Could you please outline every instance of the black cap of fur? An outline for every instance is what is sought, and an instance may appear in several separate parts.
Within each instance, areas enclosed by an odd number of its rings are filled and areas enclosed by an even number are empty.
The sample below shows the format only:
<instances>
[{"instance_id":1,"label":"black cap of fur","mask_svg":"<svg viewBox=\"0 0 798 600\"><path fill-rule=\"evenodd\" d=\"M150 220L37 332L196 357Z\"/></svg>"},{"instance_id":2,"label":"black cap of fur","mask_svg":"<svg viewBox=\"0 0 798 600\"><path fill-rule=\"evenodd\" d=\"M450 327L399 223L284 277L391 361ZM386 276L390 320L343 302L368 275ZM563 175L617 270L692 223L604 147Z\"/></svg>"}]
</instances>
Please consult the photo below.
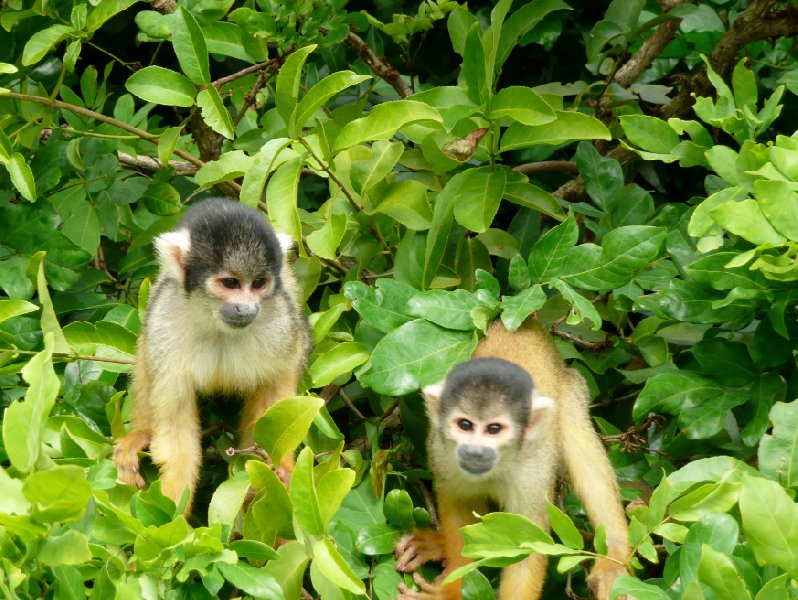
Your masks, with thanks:
<instances>
[{"instance_id":1,"label":"black cap of fur","mask_svg":"<svg viewBox=\"0 0 798 600\"><path fill-rule=\"evenodd\" d=\"M214 198L192 205L179 224L177 229L188 229L190 236L190 248L185 264L186 275L185 288L188 293L205 283L207 279L222 271L228 271L250 279L269 275L278 286L283 256L277 236L260 212L237 201L218 198Z\"/></svg>"},{"instance_id":2,"label":"black cap of fur","mask_svg":"<svg viewBox=\"0 0 798 600\"><path fill-rule=\"evenodd\" d=\"M516 423L525 428L528 422L531 406L531 398L534 388L532 379L528 372L518 365L506 360L495 358L476 358L454 367L446 378L440 400L441 412L445 414L457 406L462 406L470 415L492 417L490 413L503 404L511 413Z\"/></svg>"}]
</instances>

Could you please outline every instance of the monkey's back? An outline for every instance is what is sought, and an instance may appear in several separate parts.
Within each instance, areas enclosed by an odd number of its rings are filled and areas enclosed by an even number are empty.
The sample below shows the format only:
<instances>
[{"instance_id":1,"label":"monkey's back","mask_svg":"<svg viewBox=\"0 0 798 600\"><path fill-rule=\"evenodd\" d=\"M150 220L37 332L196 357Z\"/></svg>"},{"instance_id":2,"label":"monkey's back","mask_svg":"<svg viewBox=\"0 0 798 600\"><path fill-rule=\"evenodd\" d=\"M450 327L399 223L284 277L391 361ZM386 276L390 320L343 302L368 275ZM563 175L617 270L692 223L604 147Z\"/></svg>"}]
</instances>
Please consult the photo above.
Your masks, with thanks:
<instances>
[{"instance_id":1,"label":"monkey's back","mask_svg":"<svg viewBox=\"0 0 798 600\"><path fill-rule=\"evenodd\" d=\"M567 377L568 369L552 341L549 333L529 319L514 333L508 332L501 321L497 320L491 325L485 338L480 341L472 357L494 357L504 359L517 364L526 370L531 375L535 387L539 394L557 399L557 391L561 388L563 377Z\"/></svg>"}]
</instances>

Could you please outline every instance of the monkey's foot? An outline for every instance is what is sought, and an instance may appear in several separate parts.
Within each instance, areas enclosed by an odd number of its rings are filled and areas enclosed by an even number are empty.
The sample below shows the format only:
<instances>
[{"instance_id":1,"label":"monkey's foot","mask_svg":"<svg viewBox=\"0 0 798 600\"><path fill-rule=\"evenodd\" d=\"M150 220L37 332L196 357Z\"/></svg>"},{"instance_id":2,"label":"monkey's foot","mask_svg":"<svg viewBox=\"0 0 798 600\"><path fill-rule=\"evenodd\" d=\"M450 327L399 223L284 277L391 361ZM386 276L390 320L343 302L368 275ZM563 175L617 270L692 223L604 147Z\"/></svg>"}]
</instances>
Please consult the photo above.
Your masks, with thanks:
<instances>
[{"instance_id":1,"label":"monkey's foot","mask_svg":"<svg viewBox=\"0 0 798 600\"><path fill-rule=\"evenodd\" d=\"M412 590L403 583L399 584L399 594L396 600L453 600L460 597L459 593L456 589L452 589L453 594L449 592L436 583L428 583L419 573L414 573L413 578L415 583L419 588L419 590ZM451 589L451 586L446 587Z\"/></svg>"},{"instance_id":2,"label":"monkey's foot","mask_svg":"<svg viewBox=\"0 0 798 600\"><path fill-rule=\"evenodd\" d=\"M139 465L138 452L149 446L150 440L150 435L149 431L136 431L120 439L115 447L113 460L117 468L117 478L120 482L133 485L140 489L144 487L145 483L139 472Z\"/></svg>"},{"instance_id":3,"label":"monkey's foot","mask_svg":"<svg viewBox=\"0 0 798 600\"><path fill-rule=\"evenodd\" d=\"M438 531L431 529L423 529L404 536L398 541L395 548L396 570L402 572L410 572L415 570L425 562L440 561L444 558L444 548L442 536Z\"/></svg>"},{"instance_id":4,"label":"monkey's foot","mask_svg":"<svg viewBox=\"0 0 798 600\"><path fill-rule=\"evenodd\" d=\"M587 578L588 587L593 597L599 600L609 600L612 585L616 578L629 574L624 566L611 561L599 559ZM628 596L620 596L617 600L625 600Z\"/></svg>"}]
</instances>

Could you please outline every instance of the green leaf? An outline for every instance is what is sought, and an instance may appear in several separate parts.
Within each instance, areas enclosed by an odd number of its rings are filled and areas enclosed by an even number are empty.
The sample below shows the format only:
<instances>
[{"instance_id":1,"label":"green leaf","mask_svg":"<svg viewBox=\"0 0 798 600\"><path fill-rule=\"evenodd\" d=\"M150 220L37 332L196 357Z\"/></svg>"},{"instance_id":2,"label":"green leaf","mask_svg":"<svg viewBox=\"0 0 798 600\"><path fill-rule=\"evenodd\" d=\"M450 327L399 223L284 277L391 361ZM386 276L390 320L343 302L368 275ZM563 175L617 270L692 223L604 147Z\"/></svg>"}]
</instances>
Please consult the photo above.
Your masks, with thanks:
<instances>
[{"instance_id":1,"label":"green leaf","mask_svg":"<svg viewBox=\"0 0 798 600\"><path fill-rule=\"evenodd\" d=\"M770 420L773 426L772 434L762 436L758 454L760 470L765 474L779 481L787 487L798 488L798 400L788 403L778 402L774 404L770 412Z\"/></svg>"},{"instance_id":2,"label":"green leaf","mask_svg":"<svg viewBox=\"0 0 798 600\"><path fill-rule=\"evenodd\" d=\"M407 304L407 310L410 315L428 320L447 329L461 331L471 331L475 329L471 315L471 311L482 303L475 295L463 289L452 290L454 291L432 290L417 294L410 299Z\"/></svg>"},{"instance_id":3,"label":"green leaf","mask_svg":"<svg viewBox=\"0 0 798 600\"><path fill-rule=\"evenodd\" d=\"M349 281L345 283L343 289L345 297L352 302L352 306L360 315L365 322L384 333L389 333L413 318L406 310L407 301L418 292L414 288L402 282L391 279L379 279L373 288L359 281Z\"/></svg>"},{"instance_id":4,"label":"green leaf","mask_svg":"<svg viewBox=\"0 0 798 600\"><path fill-rule=\"evenodd\" d=\"M667 122L658 118L641 115L623 115L619 120L629 142L642 149L649 152L664 154L669 154L680 143L680 137L670 126Z\"/></svg>"},{"instance_id":5,"label":"green leaf","mask_svg":"<svg viewBox=\"0 0 798 600\"><path fill-rule=\"evenodd\" d=\"M366 160L356 160L352 162L350 176L354 191L362 195L367 193L372 188L383 181L391 172L402 155L404 148L403 144L399 142L392 142L381 140L371 144L371 156Z\"/></svg>"},{"instance_id":6,"label":"green leaf","mask_svg":"<svg viewBox=\"0 0 798 600\"><path fill-rule=\"evenodd\" d=\"M572 309L567 318L565 323L572 324L578 324L585 320L593 322L593 329L597 330L601 327L602 321L601 317L592 302L577 292L564 281L554 278L549 283L550 286L558 290L562 295L571 305Z\"/></svg>"},{"instance_id":7,"label":"green leaf","mask_svg":"<svg viewBox=\"0 0 798 600\"><path fill-rule=\"evenodd\" d=\"M85 534L76 530L68 530L60 535L48 537L40 546L37 555L37 559L49 566L53 567L63 565L80 565L91 560L92 554L89 548L88 539Z\"/></svg>"},{"instance_id":8,"label":"green leaf","mask_svg":"<svg viewBox=\"0 0 798 600\"><path fill-rule=\"evenodd\" d=\"M436 109L426 104L412 100L400 100L387 102L375 106L367 116L353 120L343 127L334 142L333 151L337 152L363 142L373 140L389 139L401 128L410 124L426 122L442 123L442 117Z\"/></svg>"},{"instance_id":9,"label":"green leaf","mask_svg":"<svg viewBox=\"0 0 798 600\"><path fill-rule=\"evenodd\" d=\"M474 22L471 26L465 39L461 75L465 83L469 99L477 105L485 105L490 96L492 89L489 80L493 73L487 74L487 58L482 40L483 36L482 28L480 22ZM493 65L490 65L491 71Z\"/></svg>"},{"instance_id":10,"label":"green leaf","mask_svg":"<svg viewBox=\"0 0 798 600\"><path fill-rule=\"evenodd\" d=\"M743 522L743 533L747 542L760 564L770 564L782 568L794 578L798 578L798 506L778 483L746 475L743 479L740 495L740 512Z\"/></svg>"},{"instance_id":11,"label":"green leaf","mask_svg":"<svg viewBox=\"0 0 798 600\"><path fill-rule=\"evenodd\" d=\"M600 255L593 254L593 264L588 260L586 264L574 265L570 273L561 275L569 278L569 283L584 288L600 291L618 288L631 281L637 271L647 266L658 257L667 233L664 228L649 226L623 226L612 230L603 238ZM585 248L586 244L578 248Z\"/></svg>"},{"instance_id":12,"label":"green leaf","mask_svg":"<svg viewBox=\"0 0 798 600\"><path fill-rule=\"evenodd\" d=\"M19 152L14 152L11 156L10 160L5 165L8 170L11 180L15 187L25 199L34 203L37 199L36 187L32 171L25 159Z\"/></svg>"},{"instance_id":13,"label":"green leaf","mask_svg":"<svg viewBox=\"0 0 798 600\"><path fill-rule=\"evenodd\" d=\"M65 25L55 24L43 30L37 31L31 35L29 40L26 43L22 53L22 65L27 66L37 63L60 42L76 32L73 27Z\"/></svg>"},{"instance_id":14,"label":"green leaf","mask_svg":"<svg viewBox=\"0 0 798 600\"><path fill-rule=\"evenodd\" d=\"M390 216L409 229L416 230L424 230L430 227L432 212L427 196L427 184L411 179L407 179L375 186L369 196L372 202L377 202L373 209L369 210L367 214L381 213Z\"/></svg>"},{"instance_id":15,"label":"green leaf","mask_svg":"<svg viewBox=\"0 0 798 600\"><path fill-rule=\"evenodd\" d=\"M384 502L383 510L386 520L391 524L401 529L407 530L415 527L415 520L413 514L414 506L411 498L407 491L399 489L392 489L386 496Z\"/></svg>"},{"instance_id":16,"label":"green leaf","mask_svg":"<svg viewBox=\"0 0 798 600\"><path fill-rule=\"evenodd\" d=\"M547 215L559 221L564 221L566 214L553 194L542 189L530 183L508 180L504 193L504 198L511 202Z\"/></svg>"},{"instance_id":17,"label":"green leaf","mask_svg":"<svg viewBox=\"0 0 798 600\"><path fill-rule=\"evenodd\" d=\"M540 285L535 285L520 292L514 296L503 296L501 303L501 319L507 330L511 332L516 331L527 317L537 310L541 308L548 298ZM524 268L522 272L528 274L527 270Z\"/></svg>"},{"instance_id":18,"label":"green leaf","mask_svg":"<svg viewBox=\"0 0 798 600\"><path fill-rule=\"evenodd\" d=\"M345 497L351 489L356 477L355 471L351 469L337 469L327 473L320 477L317 483L317 493L319 502L320 514L324 529L328 527L331 520L339 508Z\"/></svg>"},{"instance_id":19,"label":"green leaf","mask_svg":"<svg viewBox=\"0 0 798 600\"><path fill-rule=\"evenodd\" d=\"M275 559L279 557L278 552L269 546L263 543L254 540L240 539L229 544L229 548L237 553L239 557L243 557L253 561L262 561Z\"/></svg>"},{"instance_id":20,"label":"green leaf","mask_svg":"<svg viewBox=\"0 0 798 600\"><path fill-rule=\"evenodd\" d=\"M297 49L287 57L277 76L275 98L277 110L285 122L289 124L292 116L297 108L299 89L303 67L310 53L314 51L317 46L313 44Z\"/></svg>"},{"instance_id":21,"label":"green leaf","mask_svg":"<svg viewBox=\"0 0 798 600\"><path fill-rule=\"evenodd\" d=\"M246 472L240 471L217 487L212 496L208 510L208 524L219 522L233 526L236 517L244 502L249 488L249 478Z\"/></svg>"},{"instance_id":22,"label":"green leaf","mask_svg":"<svg viewBox=\"0 0 798 600\"><path fill-rule=\"evenodd\" d=\"M101 232L101 223L96 209L91 202L87 201L74 205L64 219L62 231L73 243L83 249L91 256L95 255L100 242Z\"/></svg>"},{"instance_id":23,"label":"green leaf","mask_svg":"<svg viewBox=\"0 0 798 600\"><path fill-rule=\"evenodd\" d=\"M490 226L498 210L504 192L507 179L507 171L504 167L494 170L487 166L467 171L463 178L458 181L458 193L457 200L454 205L454 217L463 226L478 233L486 231Z\"/></svg>"},{"instance_id":24,"label":"green leaf","mask_svg":"<svg viewBox=\"0 0 798 600\"><path fill-rule=\"evenodd\" d=\"M534 0L524 5L517 7L503 24L499 38L496 56L496 68L500 69L518 42L547 16L554 11L565 10L572 10L570 6L561 0Z\"/></svg>"},{"instance_id":25,"label":"green leaf","mask_svg":"<svg viewBox=\"0 0 798 600\"><path fill-rule=\"evenodd\" d=\"M376 556L393 554L395 545L401 534L401 530L394 525L380 524L371 525L358 531L356 542L356 549L367 556Z\"/></svg>"},{"instance_id":26,"label":"green leaf","mask_svg":"<svg viewBox=\"0 0 798 600\"><path fill-rule=\"evenodd\" d=\"M325 538L315 543L312 550L315 564L324 576L341 589L351 592L358 595L366 595L366 590L365 585L355 574L337 549L329 539Z\"/></svg>"},{"instance_id":27,"label":"green leaf","mask_svg":"<svg viewBox=\"0 0 798 600\"><path fill-rule=\"evenodd\" d=\"M215 568L232 584L241 591L254 597L272 600L283 600L285 597L281 588L274 577L261 568L254 567L242 562L232 563L220 561L214 563Z\"/></svg>"},{"instance_id":28,"label":"green leaf","mask_svg":"<svg viewBox=\"0 0 798 600\"><path fill-rule=\"evenodd\" d=\"M313 452L309 447L305 447L300 453L296 462L296 466L291 478L289 491L294 508L294 518L305 533L312 535L325 535L325 525L322 518L313 470Z\"/></svg>"},{"instance_id":29,"label":"green leaf","mask_svg":"<svg viewBox=\"0 0 798 600\"><path fill-rule=\"evenodd\" d=\"M614 159L601 156L591 143L585 142L580 142L574 157L585 184L588 195L602 208L607 211L615 198L619 198L622 194L625 183L624 175L619 162Z\"/></svg>"},{"instance_id":30,"label":"green leaf","mask_svg":"<svg viewBox=\"0 0 798 600\"><path fill-rule=\"evenodd\" d=\"M610 598L618 598L625 594L637 600L670 600L670 596L666 592L652 584L646 583L636 578L627 576L622 576L614 581L611 589Z\"/></svg>"},{"instance_id":31,"label":"green leaf","mask_svg":"<svg viewBox=\"0 0 798 600\"><path fill-rule=\"evenodd\" d=\"M365 345L354 342L343 342L322 354L314 360L309 369L309 373L313 382L313 387L322 387L331 383L339 376L351 373L354 369L368 360L369 356L369 350Z\"/></svg>"},{"instance_id":32,"label":"green leaf","mask_svg":"<svg viewBox=\"0 0 798 600\"><path fill-rule=\"evenodd\" d=\"M756 245L763 244L780 245L786 242L786 238L779 234L767 220L758 203L752 199L746 199L739 202L727 202L711 210L710 215L713 220L728 231Z\"/></svg>"},{"instance_id":33,"label":"green leaf","mask_svg":"<svg viewBox=\"0 0 798 600\"><path fill-rule=\"evenodd\" d=\"M31 359L22 370L22 375L28 386L24 401L15 400L5 410L2 423L3 445L11 463L18 471L27 472L31 470L41 454L45 425L55 402L60 386L60 382L54 371L52 360L53 348L53 335L49 333L45 335L45 348Z\"/></svg>"},{"instance_id":34,"label":"green leaf","mask_svg":"<svg viewBox=\"0 0 798 600\"><path fill-rule=\"evenodd\" d=\"M453 366L468 359L476 346L476 333L447 331L427 321L415 320L404 324L386 335L374 348L368 370L359 376L360 380L379 394L398 396L412 392L424 386L441 381Z\"/></svg>"},{"instance_id":35,"label":"green leaf","mask_svg":"<svg viewBox=\"0 0 798 600\"><path fill-rule=\"evenodd\" d=\"M32 515L37 522L48 523L72 521L81 517L86 510L92 491L91 485L86 479L82 468L72 465L63 465L44 471L37 471L30 474L23 486L23 493L32 506Z\"/></svg>"},{"instance_id":36,"label":"green leaf","mask_svg":"<svg viewBox=\"0 0 798 600\"><path fill-rule=\"evenodd\" d=\"M608 140L612 137L605 125L595 118L575 111L563 111L555 110L556 120L546 124L537 126L532 126L516 123L508 127L501 139L500 148L502 152L530 147L541 144L559 144L570 141L599 139Z\"/></svg>"},{"instance_id":37,"label":"green leaf","mask_svg":"<svg viewBox=\"0 0 798 600\"><path fill-rule=\"evenodd\" d=\"M333 73L324 78L311 88L298 104L288 120L288 134L293 137L297 136L307 121L322 106L332 97L347 88L372 78L368 75L359 75L351 71L346 70Z\"/></svg>"},{"instance_id":38,"label":"green leaf","mask_svg":"<svg viewBox=\"0 0 798 600\"><path fill-rule=\"evenodd\" d=\"M158 66L150 65L134 73L125 81L125 86L128 91L148 102L165 105L189 107L194 105L194 99L197 92L196 86L187 78L180 73Z\"/></svg>"},{"instance_id":39,"label":"green leaf","mask_svg":"<svg viewBox=\"0 0 798 600\"><path fill-rule=\"evenodd\" d=\"M244 465L249 476L251 486L259 491L245 518L254 522L260 539L272 543L277 535L287 539L295 537L292 521L293 506L288 491L273 469L262 461L250 460ZM245 530L246 537L252 537L249 522L245 520Z\"/></svg>"},{"instance_id":40,"label":"green leaf","mask_svg":"<svg viewBox=\"0 0 798 600\"><path fill-rule=\"evenodd\" d=\"M0 300L0 323L11 318L39 310L39 307L29 302L22 300Z\"/></svg>"},{"instance_id":41,"label":"green leaf","mask_svg":"<svg viewBox=\"0 0 798 600\"><path fill-rule=\"evenodd\" d=\"M224 105L223 101L217 89L213 86L209 86L199 92L197 95L196 101L202 112L202 117L206 124L216 132L228 139L233 139L235 136L234 125L231 117Z\"/></svg>"},{"instance_id":42,"label":"green leaf","mask_svg":"<svg viewBox=\"0 0 798 600\"><path fill-rule=\"evenodd\" d=\"M509 117L516 121L530 126L543 125L556 119L554 111L539 95L530 88L522 86L510 86L499 91L492 99L490 104L489 115L490 119L498 119L502 117Z\"/></svg>"},{"instance_id":43,"label":"green leaf","mask_svg":"<svg viewBox=\"0 0 798 600\"><path fill-rule=\"evenodd\" d=\"M729 556L717 551L709 545L703 545L701 559L698 572L700 582L705 585L725 599L734 600L750 600L752 597L742 577L736 570L734 564Z\"/></svg>"},{"instance_id":44,"label":"green leaf","mask_svg":"<svg viewBox=\"0 0 798 600\"><path fill-rule=\"evenodd\" d=\"M195 84L208 86L211 82L208 53L203 34L201 28L192 14L180 4L173 14L171 21L172 33L172 44L179 63L186 76Z\"/></svg>"},{"instance_id":45,"label":"green leaf","mask_svg":"<svg viewBox=\"0 0 798 600\"><path fill-rule=\"evenodd\" d=\"M563 542L563 543L571 548L580 549L584 549L584 540L568 515L567 515L549 501L547 501L546 506L547 513L551 522L551 526L553 530Z\"/></svg>"},{"instance_id":46,"label":"green leaf","mask_svg":"<svg viewBox=\"0 0 798 600\"><path fill-rule=\"evenodd\" d=\"M311 252L319 257L330 260L335 260L338 249L346 229L347 221L346 215L337 213L331 213L320 228L307 235L305 240Z\"/></svg>"},{"instance_id":47,"label":"green leaf","mask_svg":"<svg viewBox=\"0 0 798 600\"><path fill-rule=\"evenodd\" d=\"M308 396L293 397L281 399L268 409L264 415L256 422L254 433L256 442L266 451L275 464L279 464L283 457L297 448L306 435L318 411L324 403L321 399Z\"/></svg>"},{"instance_id":48,"label":"green leaf","mask_svg":"<svg viewBox=\"0 0 798 600\"><path fill-rule=\"evenodd\" d=\"M795 185L785 181L767 180L755 180L754 185L754 194L758 205L767 220L776 232L794 242L798 242L798 193L791 188Z\"/></svg>"},{"instance_id":49,"label":"green leaf","mask_svg":"<svg viewBox=\"0 0 798 600\"><path fill-rule=\"evenodd\" d=\"M89 13L86 22L86 27L87 31L92 32L97 30L114 16L125 10L137 2L137 0L104 0L94 6L93 10Z\"/></svg>"},{"instance_id":50,"label":"green leaf","mask_svg":"<svg viewBox=\"0 0 798 600\"><path fill-rule=\"evenodd\" d=\"M297 199L299 178L302 170L303 162L300 158L293 158L280 166L272 176L268 183L266 191L266 201L270 222L276 231L288 234L296 241L300 241L302 237L301 224L297 210Z\"/></svg>"}]
</instances>

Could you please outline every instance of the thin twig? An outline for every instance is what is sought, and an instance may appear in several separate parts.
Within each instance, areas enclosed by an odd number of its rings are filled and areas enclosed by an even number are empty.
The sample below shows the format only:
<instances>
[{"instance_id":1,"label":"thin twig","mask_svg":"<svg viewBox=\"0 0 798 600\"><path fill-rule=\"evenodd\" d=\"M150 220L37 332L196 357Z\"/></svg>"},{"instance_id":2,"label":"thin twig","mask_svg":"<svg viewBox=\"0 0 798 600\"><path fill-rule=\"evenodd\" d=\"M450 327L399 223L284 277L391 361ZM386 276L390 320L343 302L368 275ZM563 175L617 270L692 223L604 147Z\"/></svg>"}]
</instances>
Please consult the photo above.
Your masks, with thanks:
<instances>
[{"instance_id":1,"label":"thin twig","mask_svg":"<svg viewBox=\"0 0 798 600\"><path fill-rule=\"evenodd\" d=\"M272 464L271 459L267 452L257 445L253 445L245 448L237 449L231 447L226 449L225 454L230 457L243 454L253 454L261 458L265 462L270 465Z\"/></svg>"},{"instance_id":2,"label":"thin twig","mask_svg":"<svg viewBox=\"0 0 798 600\"><path fill-rule=\"evenodd\" d=\"M549 160L522 164L515 167L511 170L528 175L536 173L547 172L566 172L578 174L579 170L577 165L574 161L564 160Z\"/></svg>"}]
</instances>

